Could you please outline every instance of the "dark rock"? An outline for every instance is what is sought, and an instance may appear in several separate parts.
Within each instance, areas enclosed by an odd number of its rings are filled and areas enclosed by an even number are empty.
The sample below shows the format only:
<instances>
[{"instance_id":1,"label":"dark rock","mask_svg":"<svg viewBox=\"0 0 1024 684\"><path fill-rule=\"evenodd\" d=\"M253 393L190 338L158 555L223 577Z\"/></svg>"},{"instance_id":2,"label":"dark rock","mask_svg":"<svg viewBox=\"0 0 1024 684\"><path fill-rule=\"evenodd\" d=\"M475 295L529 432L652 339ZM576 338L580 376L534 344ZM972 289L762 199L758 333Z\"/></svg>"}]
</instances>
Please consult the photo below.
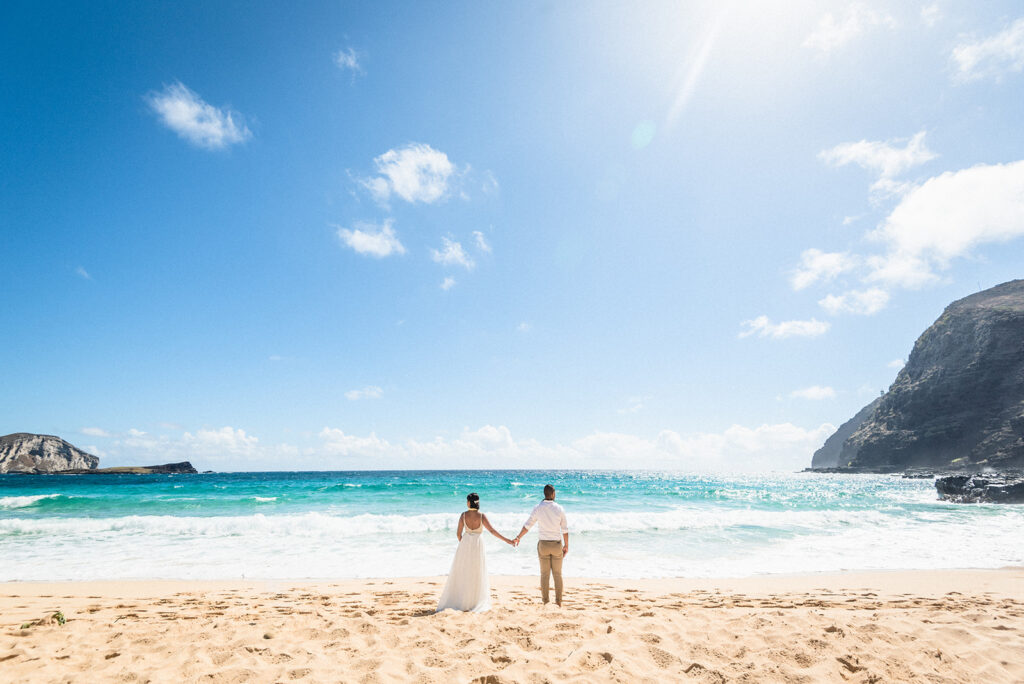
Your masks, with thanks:
<instances>
[{"instance_id":1,"label":"dark rock","mask_svg":"<svg viewBox=\"0 0 1024 684\"><path fill-rule=\"evenodd\" d=\"M100 458L83 451L56 436L25 433L15 433L0 437L0 473L22 473L29 474L57 472L72 469L79 469L87 472L97 468Z\"/></svg>"},{"instance_id":2,"label":"dark rock","mask_svg":"<svg viewBox=\"0 0 1024 684\"><path fill-rule=\"evenodd\" d=\"M941 477L936 480L935 485L940 499L960 503L1024 503L1024 474L987 475L957 475Z\"/></svg>"},{"instance_id":3,"label":"dark rock","mask_svg":"<svg viewBox=\"0 0 1024 684\"><path fill-rule=\"evenodd\" d=\"M926 330L916 342L906 364L886 394L880 398L871 413L842 443L836 464L847 472L891 472L917 468L938 471L1005 471L1024 467L1024 280L1015 280L951 303L935 323Z\"/></svg>"}]
</instances>

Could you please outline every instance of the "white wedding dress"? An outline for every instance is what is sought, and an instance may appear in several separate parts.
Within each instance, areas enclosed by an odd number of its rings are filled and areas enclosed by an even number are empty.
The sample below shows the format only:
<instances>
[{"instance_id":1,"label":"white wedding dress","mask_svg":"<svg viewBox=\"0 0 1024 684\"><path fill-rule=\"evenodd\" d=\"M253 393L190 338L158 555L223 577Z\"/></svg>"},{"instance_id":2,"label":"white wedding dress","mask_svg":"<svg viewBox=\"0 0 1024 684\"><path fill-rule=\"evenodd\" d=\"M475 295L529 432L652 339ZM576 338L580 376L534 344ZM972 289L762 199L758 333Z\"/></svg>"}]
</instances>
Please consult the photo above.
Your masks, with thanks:
<instances>
[{"instance_id":1,"label":"white wedding dress","mask_svg":"<svg viewBox=\"0 0 1024 684\"><path fill-rule=\"evenodd\" d=\"M490 609L490 594L482 534L484 527L481 519L480 527L472 529L466 525L461 539L458 545L446 583L438 603L437 612L449 609L473 612L483 612Z\"/></svg>"}]
</instances>

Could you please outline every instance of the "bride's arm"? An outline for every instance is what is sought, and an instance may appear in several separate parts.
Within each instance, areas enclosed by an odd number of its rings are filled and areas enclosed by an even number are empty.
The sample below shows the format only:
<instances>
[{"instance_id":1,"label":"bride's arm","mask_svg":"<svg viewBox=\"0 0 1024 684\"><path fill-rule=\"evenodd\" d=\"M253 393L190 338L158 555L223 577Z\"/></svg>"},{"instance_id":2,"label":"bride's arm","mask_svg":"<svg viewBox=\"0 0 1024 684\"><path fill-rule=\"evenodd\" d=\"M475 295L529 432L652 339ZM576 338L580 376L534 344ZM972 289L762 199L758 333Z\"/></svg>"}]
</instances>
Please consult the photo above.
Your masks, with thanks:
<instances>
[{"instance_id":1,"label":"bride's arm","mask_svg":"<svg viewBox=\"0 0 1024 684\"><path fill-rule=\"evenodd\" d=\"M464 526L464 512L459 518L457 528L457 537L460 542L462 538Z\"/></svg>"},{"instance_id":2,"label":"bride's arm","mask_svg":"<svg viewBox=\"0 0 1024 684\"><path fill-rule=\"evenodd\" d=\"M495 536L507 543L512 544L512 540L502 535L493 528L484 514L481 514L482 522L486 529L492 533Z\"/></svg>"}]
</instances>

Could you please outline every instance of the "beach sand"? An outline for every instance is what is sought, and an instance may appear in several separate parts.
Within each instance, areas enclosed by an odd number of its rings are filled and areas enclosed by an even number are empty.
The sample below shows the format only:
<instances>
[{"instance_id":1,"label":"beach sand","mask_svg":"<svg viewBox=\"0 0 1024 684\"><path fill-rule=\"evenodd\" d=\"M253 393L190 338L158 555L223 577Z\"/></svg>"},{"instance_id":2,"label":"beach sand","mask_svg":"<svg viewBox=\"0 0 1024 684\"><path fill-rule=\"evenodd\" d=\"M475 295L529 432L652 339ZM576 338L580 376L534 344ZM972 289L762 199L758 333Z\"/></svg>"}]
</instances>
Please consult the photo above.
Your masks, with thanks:
<instances>
[{"instance_id":1,"label":"beach sand","mask_svg":"<svg viewBox=\"0 0 1024 684\"><path fill-rule=\"evenodd\" d=\"M7 682L548 682L724 682L1024 682L1024 568L988 571L927 571L776 576L728 580L587 580L568 577L565 608L541 607L534 577L492 577L493 610L484 614L432 613L444 578L319 581L155 581L0 584L0 680ZM57 610L67 618L63 626L47 618ZM45 618L42 623L24 628L23 624Z\"/></svg>"}]
</instances>

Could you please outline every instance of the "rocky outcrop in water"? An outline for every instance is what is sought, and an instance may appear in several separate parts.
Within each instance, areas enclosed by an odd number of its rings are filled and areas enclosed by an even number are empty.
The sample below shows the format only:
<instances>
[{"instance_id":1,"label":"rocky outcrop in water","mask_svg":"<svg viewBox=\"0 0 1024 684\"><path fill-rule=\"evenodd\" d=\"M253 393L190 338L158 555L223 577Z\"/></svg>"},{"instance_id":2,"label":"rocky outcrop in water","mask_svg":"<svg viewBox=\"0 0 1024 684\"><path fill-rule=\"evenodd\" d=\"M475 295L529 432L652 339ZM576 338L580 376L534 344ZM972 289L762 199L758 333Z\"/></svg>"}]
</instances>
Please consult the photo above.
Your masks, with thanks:
<instances>
[{"instance_id":1,"label":"rocky outcrop in water","mask_svg":"<svg viewBox=\"0 0 1024 684\"><path fill-rule=\"evenodd\" d=\"M906 364L886 394L863 410L869 414L849 436L843 439L835 466L851 471L886 472L916 468L950 472L1018 469L1024 467L1024 280L1015 280L951 303L935 323L924 332L916 342Z\"/></svg>"},{"instance_id":2,"label":"rocky outcrop in water","mask_svg":"<svg viewBox=\"0 0 1024 684\"><path fill-rule=\"evenodd\" d=\"M1024 503L1024 476L1016 475L957 475L938 478L935 483L940 499L961 503Z\"/></svg>"},{"instance_id":3,"label":"rocky outcrop in water","mask_svg":"<svg viewBox=\"0 0 1024 684\"><path fill-rule=\"evenodd\" d=\"M15 433L0 437L0 473L47 473L78 469L90 471L98 466L99 458L80 450L59 437L26 433Z\"/></svg>"},{"instance_id":4,"label":"rocky outcrop in water","mask_svg":"<svg viewBox=\"0 0 1024 684\"><path fill-rule=\"evenodd\" d=\"M145 466L134 469L128 467L128 470L141 470L153 474L196 474L199 472L187 461L183 462L158 465Z\"/></svg>"}]
</instances>

